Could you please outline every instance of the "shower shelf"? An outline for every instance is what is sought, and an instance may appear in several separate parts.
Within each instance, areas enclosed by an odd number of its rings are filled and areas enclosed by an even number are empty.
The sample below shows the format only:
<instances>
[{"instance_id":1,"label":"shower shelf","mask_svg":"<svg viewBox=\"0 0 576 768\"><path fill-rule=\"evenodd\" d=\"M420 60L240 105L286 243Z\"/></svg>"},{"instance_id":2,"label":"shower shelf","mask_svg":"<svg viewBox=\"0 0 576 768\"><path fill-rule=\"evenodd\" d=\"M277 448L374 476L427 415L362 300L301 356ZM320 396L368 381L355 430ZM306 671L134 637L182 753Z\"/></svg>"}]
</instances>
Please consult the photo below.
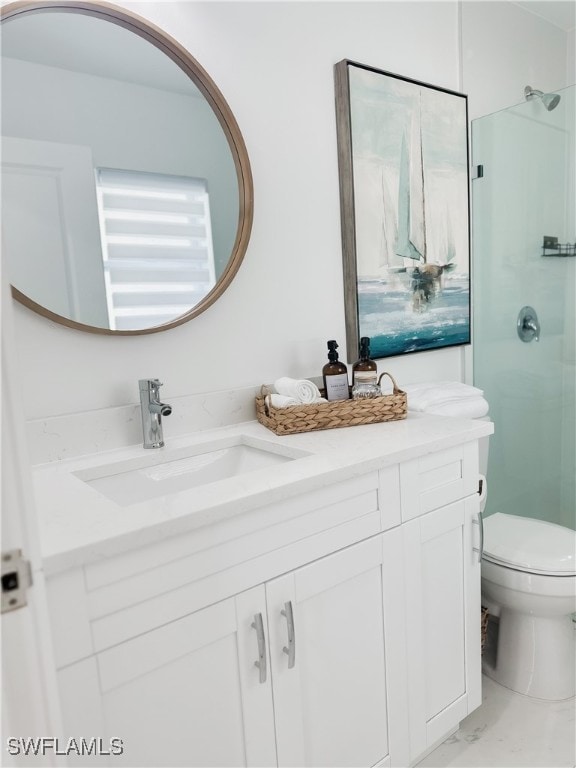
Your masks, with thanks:
<instances>
[{"instance_id":1,"label":"shower shelf","mask_svg":"<svg viewBox=\"0 0 576 768\"><path fill-rule=\"evenodd\" d=\"M576 256L576 243L570 244L558 244L558 237L544 236L542 248L542 257L572 257Z\"/></svg>"}]
</instances>

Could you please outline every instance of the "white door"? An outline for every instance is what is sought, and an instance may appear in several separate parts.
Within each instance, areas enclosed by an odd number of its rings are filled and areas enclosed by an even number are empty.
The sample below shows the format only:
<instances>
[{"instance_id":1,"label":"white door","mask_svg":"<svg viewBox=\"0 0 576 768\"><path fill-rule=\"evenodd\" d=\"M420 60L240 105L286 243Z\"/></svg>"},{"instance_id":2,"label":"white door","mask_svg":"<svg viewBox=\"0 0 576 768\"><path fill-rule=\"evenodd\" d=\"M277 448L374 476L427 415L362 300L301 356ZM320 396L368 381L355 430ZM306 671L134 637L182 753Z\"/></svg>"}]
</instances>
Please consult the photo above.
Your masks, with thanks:
<instances>
[{"instance_id":1,"label":"white door","mask_svg":"<svg viewBox=\"0 0 576 768\"><path fill-rule=\"evenodd\" d=\"M26 296L55 313L78 322L108 328L108 321L95 180L91 149L87 147L2 136L2 209L3 245L6 255L7 279Z\"/></svg>"},{"instance_id":2,"label":"white door","mask_svg":"<svg viewBox=\"0 0 576 768\"><path fill-rule=\"evenodd\" d=\"M18 372L12 332L12 302L7 281L3 278L2 289L2 480L1 516L2 530L1 542L3 559L10 552L21 551L24 559L30 563L32 586L25 591L27 605L3 612L1 617L2 655L2 730L1 734L2 766L31 765L31 758L26 755L23 739L38 739L43 736L55 737L61 734L54 664L51 645L41 559L39 549L31 480L24 438L23 414L18 397ZM60 757L58 763L52 748L48 747L32 758L35 765L67 765ZM11 573L11 565L6 561L7 574Z\"/></svg>"},{"instance_id":3,"label":"white door","mask_svg":"<svg viewBox=\"0 0 576 768\"><path fill-rule=\"evenodd\" d=\"M481 703L480 634L480 570L477 525L479 509L478 496L473 496L446 506L408 522L403 528L405 560L408 678L411 755L412 761L447 733Z\"/></svg>"},{"instance_id":4,"label":"white door","mask_svg":"<svg viewBox=\"0 0 576 768\"><path fill-rule=\"evenodd\" d=\"M383 539L377 536L271 581L266 586L276 725L278 766L373 766L388 757L388 721L384 645L382 574Z\"/></svg>"},{"instance_id":5,"label":"white door","mask_svg":"<svg viewBox=\"0 0 576 768\"><path fill-rule=\"evenodd\" d=\"M158 768L177 766L273 766L276 761L272 699L266 631L265 594L262 586L225 600L114 647L61 671L59 675L65 726L72 732L103 733L108 744L120 739L123 753L108 758L108 764Z\"/></svg>"}]
</instances>

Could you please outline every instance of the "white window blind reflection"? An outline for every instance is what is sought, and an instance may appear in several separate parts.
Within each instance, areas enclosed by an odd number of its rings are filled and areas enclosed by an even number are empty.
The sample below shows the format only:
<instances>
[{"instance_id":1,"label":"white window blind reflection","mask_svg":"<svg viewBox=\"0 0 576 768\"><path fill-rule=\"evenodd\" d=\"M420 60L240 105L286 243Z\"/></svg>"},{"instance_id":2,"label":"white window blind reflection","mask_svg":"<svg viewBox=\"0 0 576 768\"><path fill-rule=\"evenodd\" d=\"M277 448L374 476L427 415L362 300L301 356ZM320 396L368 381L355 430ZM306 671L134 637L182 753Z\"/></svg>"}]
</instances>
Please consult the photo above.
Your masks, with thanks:
<instances>
[{"instance_id":1,"label":"white window blind reflection","mask_svg":"<svg viewBox=\"0 0 576 768\"><path fill-rule=\"evenodd\" d=\"M100 225L110 328L114 330L135 330L165 323L186 313L202 299L215 285L215 273L208 190L206 180L144 172L106 169L96 170Z\"/></svg>"}]
</instances>

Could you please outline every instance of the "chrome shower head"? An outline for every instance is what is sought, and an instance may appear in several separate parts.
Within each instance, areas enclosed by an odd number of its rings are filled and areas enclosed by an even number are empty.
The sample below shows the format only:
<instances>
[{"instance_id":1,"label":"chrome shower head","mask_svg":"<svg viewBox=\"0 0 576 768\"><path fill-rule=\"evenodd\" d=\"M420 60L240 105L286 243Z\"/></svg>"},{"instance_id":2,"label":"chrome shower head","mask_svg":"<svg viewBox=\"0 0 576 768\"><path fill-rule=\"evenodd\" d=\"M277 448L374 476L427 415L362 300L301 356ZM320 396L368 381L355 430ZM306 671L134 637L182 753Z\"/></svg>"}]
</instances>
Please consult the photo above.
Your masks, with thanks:
<instances>
[{"instance_id":1,"label":"chrome shower head","mask_svg":"<svg viewBox=\"0 0 576 768\"><path fill-rule=\"evenodd\" d=\"M524 90L525 99L530 100L536 98L540 98L548 111L552 111L557 106L561 99L560 95L552 93L543 93L542 91L534 89L528 85Z\"/></svg>"},{"instance_id":2,"label":"chrome shower head","mask_svg":"<svg viewBox=\"0 0 576 768\"><path fill-rule=\"evenodd\" d=\"M542 100L547 110L551 111L557 106L561 99L560 95L552 93L547 93L542 96Z\"/></svg>"}]
</instances>

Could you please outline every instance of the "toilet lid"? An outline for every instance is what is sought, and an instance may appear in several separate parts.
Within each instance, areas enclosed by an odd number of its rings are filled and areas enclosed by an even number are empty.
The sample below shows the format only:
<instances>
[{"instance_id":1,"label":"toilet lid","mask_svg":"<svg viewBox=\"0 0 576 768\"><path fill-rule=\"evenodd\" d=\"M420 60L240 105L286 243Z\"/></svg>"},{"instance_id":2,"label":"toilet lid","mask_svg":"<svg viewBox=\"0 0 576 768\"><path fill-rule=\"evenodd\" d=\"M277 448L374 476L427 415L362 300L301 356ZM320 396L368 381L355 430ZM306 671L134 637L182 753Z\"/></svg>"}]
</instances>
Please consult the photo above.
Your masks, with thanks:
<instances>
[{"instance_id":1,"label":"toilet lid","mask_svg":"<svg viewBox=\"0 0 576 768\"><path fill-rule=\"evenodd\" d=\"M576 531L548 522L500 513L496 513L484 519L484 545L483 556L488 560L506 565L512 568L533 573L553 575L576 575Z\"/></svg>"}]
</instances>

